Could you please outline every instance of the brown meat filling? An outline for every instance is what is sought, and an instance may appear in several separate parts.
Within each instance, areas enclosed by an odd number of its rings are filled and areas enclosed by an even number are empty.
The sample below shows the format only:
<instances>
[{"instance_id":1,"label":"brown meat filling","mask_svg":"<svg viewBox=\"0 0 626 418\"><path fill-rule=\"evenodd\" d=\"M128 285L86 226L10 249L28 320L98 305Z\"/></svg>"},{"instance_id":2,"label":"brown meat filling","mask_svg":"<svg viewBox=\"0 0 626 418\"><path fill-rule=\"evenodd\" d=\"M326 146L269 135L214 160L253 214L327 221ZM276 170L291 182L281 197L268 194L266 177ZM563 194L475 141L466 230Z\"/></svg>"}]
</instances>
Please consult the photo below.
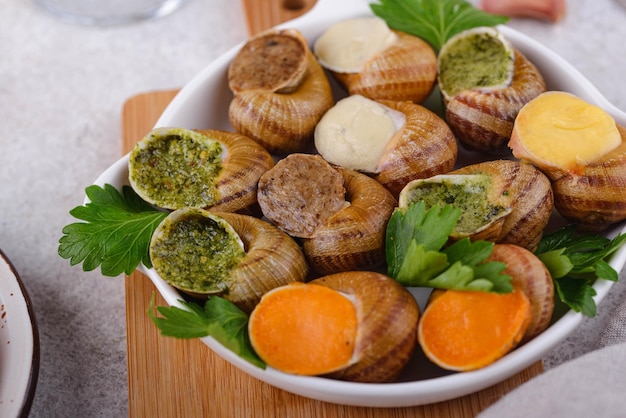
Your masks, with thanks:
<instances>
[{"instance_id":1,"label":"brown meat filling","mask_svg":"<svg viewBox=\"0 0 626 418\"><path fill-rule=\"evenodd\" d=\"M327 221L335 213L348 205L345 199L345 192L343 176L322 158L318 155L298 154L291 154L279 162L260 178L258 190L258 202L265 217L291 236L303 238L310 238L314 236L316 230Z\"/></svg>"},{"instance_id":2,"label":"brown meat filling","mask_svg":"<svg viewBox=\"0 0 626 418\"><path fill-rule=\"evenodd\" d=\"M306 68L307 45L298 37L286 32L273 32L253 38L244 45L230 65L228 74L229 86L233 92L258 89L283 92L284 88L289 88L301 78Z\"/></svg>"}]
</instances>

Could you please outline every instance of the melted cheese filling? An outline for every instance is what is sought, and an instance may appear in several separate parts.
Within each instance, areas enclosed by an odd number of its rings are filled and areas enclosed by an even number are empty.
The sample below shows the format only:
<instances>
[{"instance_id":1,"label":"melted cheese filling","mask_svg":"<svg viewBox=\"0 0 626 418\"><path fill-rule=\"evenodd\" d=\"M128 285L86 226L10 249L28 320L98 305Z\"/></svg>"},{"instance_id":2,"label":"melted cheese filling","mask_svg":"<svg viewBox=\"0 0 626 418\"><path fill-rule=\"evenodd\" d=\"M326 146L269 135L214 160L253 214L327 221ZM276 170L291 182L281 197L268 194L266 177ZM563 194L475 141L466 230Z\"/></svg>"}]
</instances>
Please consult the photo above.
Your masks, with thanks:
<instances>
[{"instance_id":1,"label":"melted cheese filling","mask_svg":"<svg viewBox=\"0 0 626 418\"><path fill-rule=\"evenodd\" d=\"M337 23L324 32L314 44L314 52L322 66L333 71L345 73L356 73L360 71L368 60L397 40L397 35L390 30L385 21L377 17L351 19Z\"/></svg>"},{"instance_id":2,"label":"melted cheese filling","mask_svg":"<svg viewBox=\"0 0 626 418\"><path fill-rule=\"evenodd\" d=\"M571 94L563 92L552 91L542 94L525 105L518 114L515 128L524 145L528 152L536 157L560 167L568 169L574 167L587 165L619 146L622 140L614 119L605 111Z\"/></svg>"},{"instance_id":3,"label":"melted cheese filling","mask_svg":"<svg viewBox=\"0 0 626 418\"><path fill-rule=\"evenodd\" d=\"M353 95L341 100L322 117L315 130L315 145L317 150L324 159L332 164L355 170L373 173L377 171L378 164L388 144L400 128L405 124L406 116L401 112L395 110L359 95Z\"/></svg>"}]
</instances>

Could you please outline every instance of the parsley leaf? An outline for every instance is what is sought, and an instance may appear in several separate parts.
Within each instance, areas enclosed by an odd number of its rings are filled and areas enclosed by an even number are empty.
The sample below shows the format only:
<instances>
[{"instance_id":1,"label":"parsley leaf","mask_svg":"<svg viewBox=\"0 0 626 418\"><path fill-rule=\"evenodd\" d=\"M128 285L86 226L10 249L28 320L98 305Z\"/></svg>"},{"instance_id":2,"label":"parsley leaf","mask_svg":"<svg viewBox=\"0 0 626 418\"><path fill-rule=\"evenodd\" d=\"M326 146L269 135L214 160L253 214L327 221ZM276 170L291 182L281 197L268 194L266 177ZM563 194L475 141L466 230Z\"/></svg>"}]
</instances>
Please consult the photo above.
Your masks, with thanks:
<instances>
[{"instance_id":1,"label":"parsley leaf","mask_svg":"<svg viewBox=\"0 0 626 418\"><path fill-rule=\"evenodd\" d=\"M434 206L427 210L423 201L411 204L406 210L397 209L390 218L386 232L386 253L389 275L405 286L419 286L446 289L489 291L504 293L512 291L509 275L501 274L505 267L504 263L496 262L484 262L493 250L493 243L485 241L471 242L467 237L444 248L460 214L460 210L452 205L446 205L441 208Z\"/></svg>"},{"instance_id":2,"label":"parsley leaf","mask_svg":"<svg viewBox=\"0 0 626 418\"><path fill-rule=\"evenodd\" d=\"M440 50L443 44L455 34L468 29L481 26L494 26L508 22L508 17L490 14L476 8L466 1L462 0L379 0L379 3L370 4L373 13L385 20L390 28L405 32L421 38L428 42L436 51Z\"/></svg>"},{"instance_id":3,"label":"parsley leaf","mask_svg":"<svg viewBox=\"0 0 626 418\"><path fill-rule=\"evenodd\" d=\"M427 212L424 203L411 205L406 212L396 210L391 217L386 230L386 254L390 275L395 278L399 273L412 240L417 244L423 245L423 251L431 250L436 253L447 241L450 234L453 230L461 211L450 204L441 209L434 208ZM410 259L406 262L412 262L417 261ZM417 250L411 247L411 252Z\"/></svg>"},{"instance_id":4,"label":"parsley leaf","mask_svg":"<svg viewBox=\"0 0 626 418\"><path fill-rule=\"evenodd\" d=\"M469 238L464 238L444 249L442 251L448 255L450 262L462 264L473 267L473 273L472 282L468 282L468 287L473 290L492 291L498 293L508 293L513 291L510 276L501 273L506 267L505 263L499 262L483 262L491 255L494 246L494 242L479 240L471 242Z\"/></svg>"},{"instance_id":5,"label":"parsley leaf","mask_svg":"<svg viewBox=\"0 0 626 418\"><path fill-rule=\"evenodd\" d=\"M104 187L93 185L86 188L86 194L90 202L71 210L70 215L84 222L71 223L63 228L63 235L59 241L58 253L62 258L69 259L72 266L83 262L83 271L91 271L100 266L103 275L115 277L123 273L131 274L141 262L148 268L152 265L149 256L149 245L153 232L166 216L166 212L158 211L140 198L130 186L123 186L122 193L107 183Z\"/></svg>"},{"instance_id":6,"label":"parsley leaf","mask_svg":"<svg viewBox=\"0 0 626 418\"><path fill-rule=\"evenodd\" d=\"M596 313L596 305L593 299L596 293L592 286L597 278L613 281L618 281L618 273L606 262L606 258L619 249L626 241L626 234L620 234L612 239L594 234L587 234L578 232L575 225L568 225L552 233L545 235L540 242L535 253L547 267L552 276L558 296L563 303L575 311L580 312L589 317L594 317Z\"/></svg>"},{"instance_id":7,"label":"parsley leaf","mask_svg":"<svg viewBox=\"0 0 626 418\"><path fill-rule=\"evenodd\" d=\"M597 293L593 287L593 280L575 279L567 276L558 280L554 280L555 288L556 293L561 301L570 308L576 312L580 312L584 315L591 318L595 317L597 310L596 304L593 298Z\"/></svg>"},{"instance_id":8,"label":"parsley leaf","mask_svg":"<svg viewBox=\"0 0 626 418\"><path fill-rule=\"evenodd\" d=\"M154 294L148 310L149 316L160 331L162 335L188 339L210 336L227 348L254 365L264 369L266 365L258 356L251 345L247 329L248 321L248 315L242 311L234 304L220 297L212 296L206 301L203 307L193 302L179 301L185 309L173 306L169 307L160 306L155 309L163 316L158 318L154 312Z\"/></svg>"}]
</instances>

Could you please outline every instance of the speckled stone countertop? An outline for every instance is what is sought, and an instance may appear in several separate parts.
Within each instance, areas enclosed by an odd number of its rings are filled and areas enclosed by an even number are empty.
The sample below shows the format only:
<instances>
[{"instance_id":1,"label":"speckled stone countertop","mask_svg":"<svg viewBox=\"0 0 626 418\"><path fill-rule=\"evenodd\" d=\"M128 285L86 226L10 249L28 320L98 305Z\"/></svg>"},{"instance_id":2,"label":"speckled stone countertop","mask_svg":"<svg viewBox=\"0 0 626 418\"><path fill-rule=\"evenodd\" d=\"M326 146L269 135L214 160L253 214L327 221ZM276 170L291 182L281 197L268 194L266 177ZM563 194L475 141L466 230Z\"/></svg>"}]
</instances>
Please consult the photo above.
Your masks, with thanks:
<instances>
[{"instance_id":1,"label":"speckled stone countertop","mask_svg":"<svg viewBox=\"0 0 626 418\"><path fill-rule=\"evenodd\" d=\"M120 156L120 115L124 101L137 93L180 87L221 53L247 37L241 2L230 0L190 1L179 10L163 18L119 27L91 28L62 22L40 10L29 0L5 0L0 3L0 233L0 246L16 267L32 300L39 326L41 357L38 385L31 411L31 417L103 416L118 417L128 415L124 281L120 278L104 278L97 272L84 273L79 266L72 267L56 254L62 227L73 221L68 211L82 203L84 188ZM618 108L626 110L626 10L614 0L570 0L565 18L556 24L524 19L513 19L510 25L545 44L575 66ZM623 270L619 281L600 305L598 318L585 320L579 329L544 359L546 367L550 368L596 349L601 334L616 307L626 299L626 277Z\"/></svg>"}]
</instances>

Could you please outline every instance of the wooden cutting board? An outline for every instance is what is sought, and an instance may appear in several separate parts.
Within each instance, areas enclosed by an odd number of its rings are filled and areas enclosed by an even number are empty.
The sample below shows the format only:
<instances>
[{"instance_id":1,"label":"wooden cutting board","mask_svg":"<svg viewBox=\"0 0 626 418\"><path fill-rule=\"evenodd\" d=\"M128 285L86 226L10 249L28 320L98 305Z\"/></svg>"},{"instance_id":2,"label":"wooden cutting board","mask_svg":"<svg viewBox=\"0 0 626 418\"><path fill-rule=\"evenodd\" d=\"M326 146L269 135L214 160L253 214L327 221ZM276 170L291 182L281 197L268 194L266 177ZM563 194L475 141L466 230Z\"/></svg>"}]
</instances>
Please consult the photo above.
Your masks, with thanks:
<instances>
[{"instance_id":1,"label":"wooden cutting board","mask_svg":"<svg viewBox=\"0 0 626 418\"><path fill-rule=\"evenodd\" d=\"M243 7L250 34L255 34L280 23L297 17L309 11L315 4L316 0L242 0Z\"/></svg>"},{"instance_id":2,"label":"wooden cutting board","mask_svg":"<svg viewBox=\"0 0 626 418\"><path fill-rule=\"evenodd\" d=\"M240 371L216 355L199 340L181 340L160 335L146 313L152 296L157 306L167 305L149 279L143 274L136 272L125 278L126 300L129 400L129 417L143 417L176 418L185 417L272 418L279 417L298 418L321 417L329 418L368 417L396 418L411 417L473 417L509 391L544 371L540 361L512 378L479 392L454 400L423 406L404 408L372 408L344 406L304 398L273 387ZM174 96L176 91L147 92L131 98L125 104L122 112L123 152L127 152L151 129L163 110ZM282 9L282 0L243 0L251 33L256 33L277 23L295 17L311 8L312 1L308 0L304 8L294 11ZM264 13L252 11L253 7L264 8Z\"/></svg>"}]
</instances>

